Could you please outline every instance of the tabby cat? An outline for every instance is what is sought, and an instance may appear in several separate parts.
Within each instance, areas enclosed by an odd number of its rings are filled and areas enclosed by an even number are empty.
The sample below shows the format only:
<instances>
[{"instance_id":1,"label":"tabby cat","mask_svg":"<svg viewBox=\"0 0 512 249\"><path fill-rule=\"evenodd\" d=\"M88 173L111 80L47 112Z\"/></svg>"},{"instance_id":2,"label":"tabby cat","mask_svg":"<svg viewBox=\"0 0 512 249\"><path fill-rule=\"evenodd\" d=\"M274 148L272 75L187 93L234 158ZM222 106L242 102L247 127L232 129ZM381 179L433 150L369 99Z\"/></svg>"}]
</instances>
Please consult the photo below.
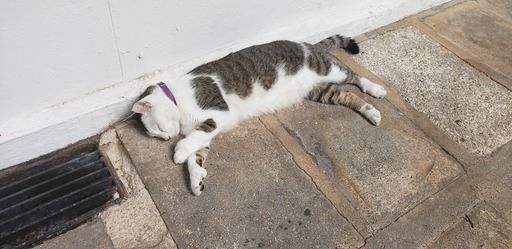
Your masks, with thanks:
<instances>
[{"instance_id":1,"label":"tabby cat","mask_svg":"<svg viewBox=\"0 0 512 249\"><path fill-rule=\"evenodd\" d=\"M174 160L178 165L187 161L190 177L191 191L198 196L204 188L203 179L207 174L206 170L202 167L207 155L211 140L220 132L229 130L245 119L278 110L300 102L305 99L331 105L344 105L358 112L376 126L380 123L381 116L378 110L354 94L341 89L342 84L352 84L357 86L365 93L380 99L386 95L386 91L383 87L355 74L332 56L329 52L340 47L352 54L357 54L360 48L353 39L337 35L323 40L315 44L301 43L289 41L276 41L265 44L249 47L198 67L178 79L170 79L168 86L162 83L148 88L142 98L134 105L133 110L141 114L141 119L149 135L168 139L181 133L185 137L177 143L174 152Z\"/></svg>"}]
</instances>

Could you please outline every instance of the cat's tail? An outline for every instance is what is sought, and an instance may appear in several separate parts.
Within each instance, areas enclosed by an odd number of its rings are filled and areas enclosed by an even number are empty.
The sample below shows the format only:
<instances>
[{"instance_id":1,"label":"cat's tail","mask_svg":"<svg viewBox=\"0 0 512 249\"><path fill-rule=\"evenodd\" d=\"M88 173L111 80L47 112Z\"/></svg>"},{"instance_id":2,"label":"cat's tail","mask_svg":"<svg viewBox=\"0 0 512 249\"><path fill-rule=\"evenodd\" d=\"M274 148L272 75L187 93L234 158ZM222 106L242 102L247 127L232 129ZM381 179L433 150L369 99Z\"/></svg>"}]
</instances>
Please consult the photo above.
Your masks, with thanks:
<instances>
[{"instance_id":1,"label":"cat's tail","mask_svg":"<svg viewBox=\"0 0 512 249\"><path fill-rule=\"evenodd\" d=\"M342 48L351 54L358 54L359 52L359 47L355 40L349 37L346 37L338 35L335 35L324 39L314 45L324 50L331 51L340 48Z\"/></svg>"}]
</instances>

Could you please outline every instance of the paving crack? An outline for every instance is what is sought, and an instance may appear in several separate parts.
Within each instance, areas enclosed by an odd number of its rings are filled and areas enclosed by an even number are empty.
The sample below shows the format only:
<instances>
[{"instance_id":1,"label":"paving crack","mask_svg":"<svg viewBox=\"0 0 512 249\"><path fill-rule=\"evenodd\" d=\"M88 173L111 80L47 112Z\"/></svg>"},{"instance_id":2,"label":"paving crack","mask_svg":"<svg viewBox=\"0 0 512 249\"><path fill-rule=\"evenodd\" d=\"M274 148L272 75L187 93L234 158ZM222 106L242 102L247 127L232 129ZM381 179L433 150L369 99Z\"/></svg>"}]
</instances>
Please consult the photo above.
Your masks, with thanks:
<instances>
[{"instance_id":1,"label":"paving crack","mask_svg":"<svg viewBox=\"0 0 512 249\"><path fill-rule=\"evenodd\" d=\"M423 204L428 201L431 197L435 196L441 192L442 191L446 189L453 184L457 183L455 182L461 177L459 176L455 178L445 186L446 187L440 189L424 199L415 205L407 209L407 211L393 219L393 221L379 228L366 238L365 237L365 242L372 238L381 232L387 229L388 227L397 222L403 217L407 215L417 207ZM478 200L477 203L473 204L468 210L470 210L474 208L478 203ZM447 230L442 230L441 234L445 232ZM463 213L467 213L467 210L466 212Z\"/></svg>"},{"instance_id":2,"label":"paving crack","mask_svg":"<svg viewBox=\"0 0 512 249\"><path fill-rule=\"evenodd\" d=\"M466 213L464 216L464 218L469 224L471 228L474 228L474 225L471 219L470 218Z\"/></svg>"},{"instance_id":3,"label":"paving crack","mask_svg":"<svg viewBox=\"0 0 512 249\"><path fill-rule=\"evenodd\" d=\"M295 139L302 148L311 158L317 165L319 165L318 160L315 154L310 152L306 147L303 140L299 134L294 130L289 127L285 124L281 123L282 127Z\"/></svg>"},{"instance_id":4,"label":"paving crack","mask_svg":"<svg viewBox=\"0 0 512 249\"><path fill-rule=\"evenodd\" d=\"M446 232L451 230L455 228L456 225L460 223L461 219L455 219L455 220L451 222L451 224L441 231L440 230L439 235L432 238L431 239L429 243L431 244L433 242L437 240L443 236ZM472 212L470 211L474 209L483 201L479 200L474 203L474 204L469 206L464 212L464 216L463 217L465 221L467 221L466 219L467 213ZM475 226L471 226L472 222L471 220L470 226L473 228Z\"/></svg>"}]
</instances>

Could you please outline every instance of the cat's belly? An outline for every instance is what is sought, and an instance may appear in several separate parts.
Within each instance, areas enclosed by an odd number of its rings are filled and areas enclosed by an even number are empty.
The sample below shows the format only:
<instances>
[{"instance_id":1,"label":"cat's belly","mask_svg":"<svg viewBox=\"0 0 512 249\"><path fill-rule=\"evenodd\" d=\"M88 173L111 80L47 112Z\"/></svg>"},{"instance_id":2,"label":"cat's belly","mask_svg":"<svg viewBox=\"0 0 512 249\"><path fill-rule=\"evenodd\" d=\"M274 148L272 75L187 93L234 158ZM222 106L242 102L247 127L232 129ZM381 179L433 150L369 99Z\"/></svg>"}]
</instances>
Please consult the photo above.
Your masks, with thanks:
<instances>
[{"instance_id":1,"label":"cat's belly","mask_svg":"<svg viewBox=\"0 0 512 249\"><path fill-rule=\"evenodd\" d=\"M227 102L231 110L235 111L242 118L246 118L274 112L301 102L304 98L315 86L319 81L319 77L313 72L306 69L302 69L297 74L291 75L285 75L284 71L280 71L277 79L269 90L265 89L259 82L254 82L251 95L243 99L234 94L229 94L225 96Z\"/></svg>"}]
</instances>

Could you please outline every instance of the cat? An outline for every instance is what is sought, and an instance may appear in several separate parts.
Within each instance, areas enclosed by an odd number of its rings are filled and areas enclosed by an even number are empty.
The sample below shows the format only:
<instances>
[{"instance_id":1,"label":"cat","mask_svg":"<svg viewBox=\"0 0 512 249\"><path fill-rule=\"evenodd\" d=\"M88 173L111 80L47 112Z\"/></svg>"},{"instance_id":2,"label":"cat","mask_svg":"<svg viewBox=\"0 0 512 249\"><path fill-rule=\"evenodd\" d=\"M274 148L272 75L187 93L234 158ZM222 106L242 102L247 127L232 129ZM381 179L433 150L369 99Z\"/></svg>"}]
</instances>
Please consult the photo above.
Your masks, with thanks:
<instances>
[{"instance_id":1,"label":"cat","mask_svg":"<svg viewBox=\"0 0 512 249\"><path fill-rule=\"evenodd\" d=\"M243 120L266 113L271 113L300 102L305 99L326 104L346 106L358 112L374 125L380 125L381 113L374 107L356 95L341 89L342 84L354 84L363 92L377 98L383 98L387 93L385 88L357 75L334 58L329 52L341 48L352 54L359 53L359 45L352 38L334 35L315 44L303 43L281 40L246 48L217 60L198 66L180 78L170 80L168 85L161 83L157 86L150 86L133 107L133 111L141 114L141 120L149 135L165 139L169 139L180 134L186 136L175 145L173 160L177 164L187 163L190 176L190 182L192 193L199 196L204 188L203 179L208 175L203 166L207 156L211 140L219 133L231 129Z\"/></svg>"}]
</instances>

